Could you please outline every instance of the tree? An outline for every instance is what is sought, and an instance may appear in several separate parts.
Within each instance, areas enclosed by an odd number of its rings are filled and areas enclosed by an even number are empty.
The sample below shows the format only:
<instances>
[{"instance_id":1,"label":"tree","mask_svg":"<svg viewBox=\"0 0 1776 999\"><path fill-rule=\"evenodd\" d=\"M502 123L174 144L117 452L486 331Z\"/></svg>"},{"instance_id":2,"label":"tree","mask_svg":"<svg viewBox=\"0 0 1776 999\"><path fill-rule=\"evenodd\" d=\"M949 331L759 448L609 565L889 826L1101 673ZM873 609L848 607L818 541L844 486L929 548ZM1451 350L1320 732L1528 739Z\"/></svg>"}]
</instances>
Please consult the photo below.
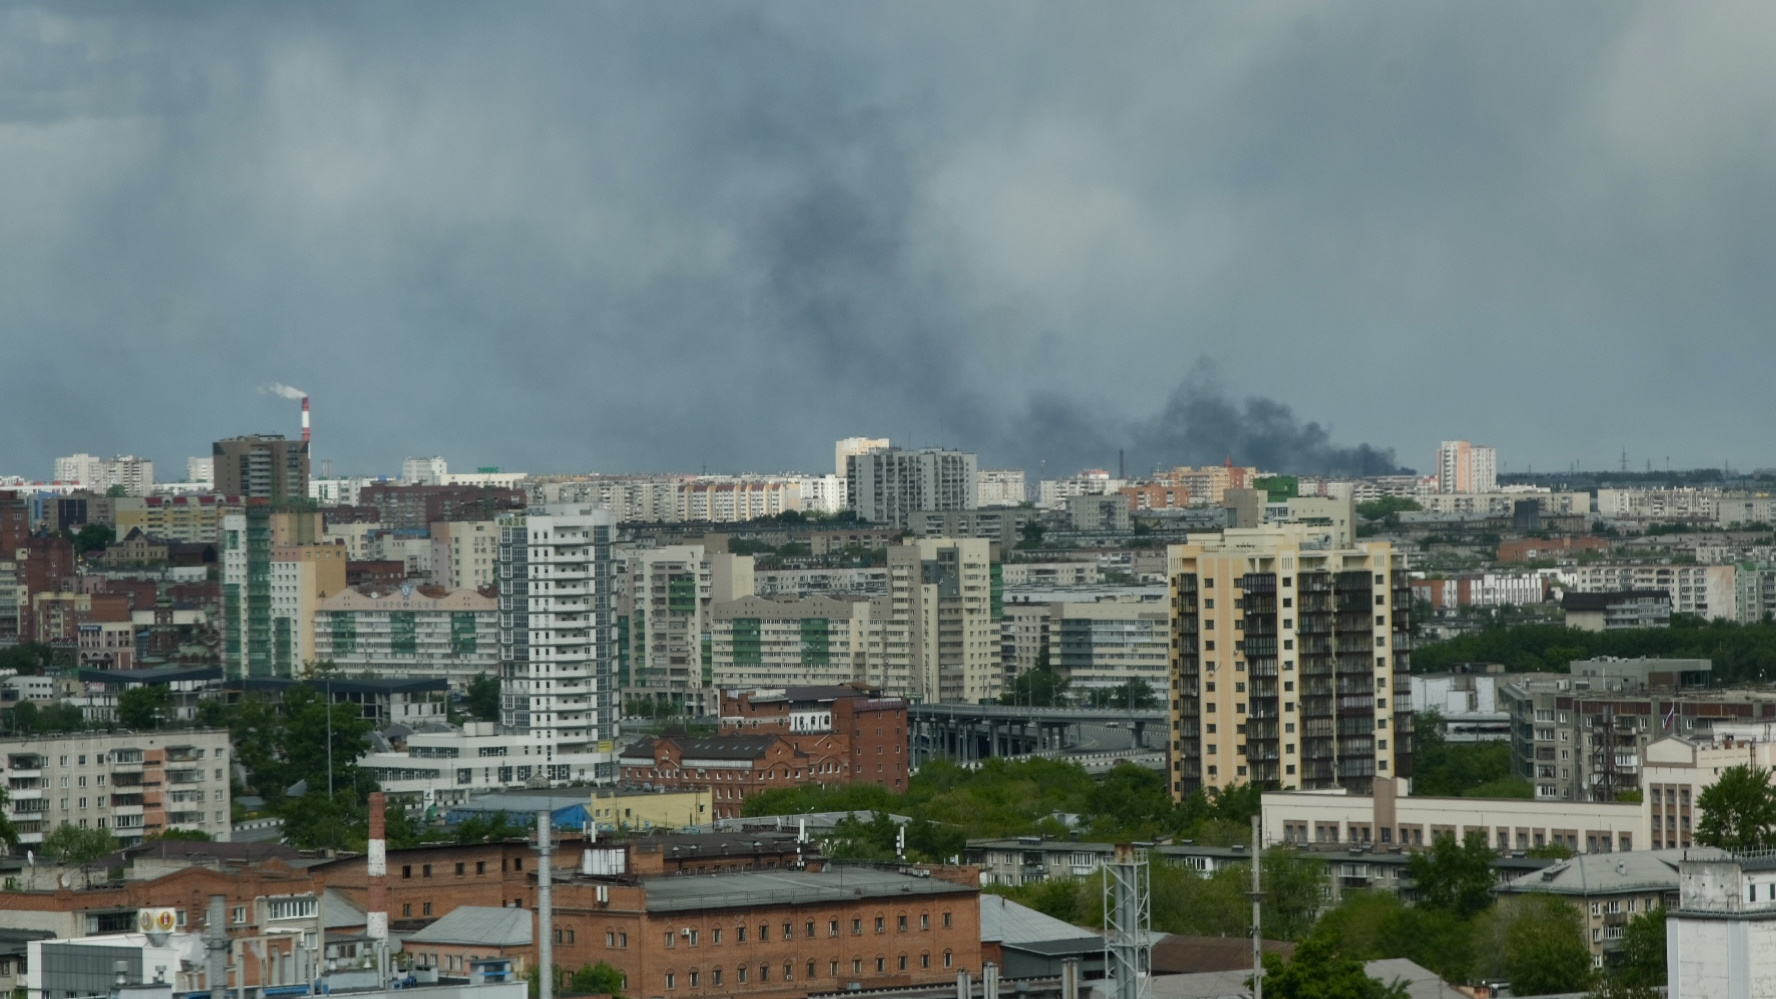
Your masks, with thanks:
<instances>
[{"instance_id":1,"label":"tree","mask_svg":"<svg viewBox=\"0 0 1776 999\"><path fill-rule=\"evenodd\" d=\"M10 800L5 788L0 786L0 846L9 852L17 848L19 841L19 835L16 827L5 813Z\"/></svg>"},{"instance_id":2,"label":"tree","mask_svg":"<svg viewBox=\"0 0 1776 999\"><path fill-rule=\"evenodd\" d=\"M1591 986L1594 973L1578 907L1562 898L1540 892L1503 900L1492 912L1492 926L1476 929L1486 941L1477 940L1476 949L1483 952L1496 949L1498 967L1510 981L1513 995L1539 995L1582 991Z\"/></svg>"},{"instance_id":3,"label":"tree","mask_svg":"<svg viewBox=\"0 0 1776 999\"><path fill-rule=\"evenodd\" d=\"M1702 814L1696 826L1696 841L1701 844L1733 851L1763 849L1776 845L1776 790L1769 785L1770 772L1754 765L1740 765L1722 771L1716 782L1698 795L1696 803Z\"/></svg>"},{"instance_id":4,"label":"tree","mask_svg":"<svg viewBox=\"0 0 1776 999\"><path fill-rule=\"evenodd\" d=\"M1408 995L1405 985L1397 981L1388 984L1368 976L1361 961L1339 953L1328 939L1312 937L1298 946L1292 958L1286 961L1276 954L1266 953L1263 957L1265 971L1263 985L1265 995L1274 999L1404 999Z\"/></svg>"},{"instance_id":5,"label":"tree","mask_svg":"<svg viewBox=\"0 0 1776 999\"><path fill-rule=\"evenodd\" d=\"M465 703L470 714L479 721L498 721L500 716L501 685L499 678L482 674L470 681L466 692Z\"/></svg>"},{"instance_id":6,"label":"tree","mask_svg":"<svg viewBox=\"0 0 1776 999\"><path fill-rule=\"evenodd\" d=\"M625 986L624 977L620 970L605 961L601 961L595 965L584 965L571 976L568 983L569 990L576 993L607 994L621 998L622 990Z\"/></svg>"},{"instance_id":7,"label":"tree","mask_svg":"<svg viewBox=\"0 0 1776 999\"><path fill-rule=\"evenodd\" d=\"M1262 901L1262 928L1271 939L1300 940L1308 936L1315 925L1328 893L1330 882L1326 862L1291 848L1277 848L1264 851L1260 865L1265 895Z\"/></svg>"},{"instance_id":8,"label":"tree","mask_svg":"<svg viewBox=\"0 0 1776 999\"><path fill-rule=\"evenodd\" d=\"M1052 707L1064 704L1069 683L1060 673L1044 662L1016 677L1011 690L1001 695L1001 703L1039 707Z\"/></svg>"},{"instance_id":9,"label":"tree","mask_svg":"<svg viewBox=\"0 0 1776 999\"><path fill-rule=\"evenodd\" d=\"M72 541L76 551L82 554L104 550L115 541L115 530L109 526L97 523L84 525L73 537Z\"/></svg>"},{"instance_id":10,"label":"tree","mask_svg":"<svg viewBox=\"0 0 1776 999\"><path fill-rule=\"evenodd\" d=\"M1655 907L1633 917L1624 928L1622 940L1616 952L1617 963L1609 969L1609 978L1619 987L1625 989L1641 988L1646 989L1667 985L1668 977L1666 956L1667 912L1663 907Z\"/></svg>"},{"instance_id":11,"label":"tree","mask_svg":"<svg viewBox=\"0 0 1776 999\"><path fill-rule=\"evenodd\" d=\"M126 688L119 696L117 710L118 720L124 727L135 730L151 730L159 728L173 719L173 700L171 688L164 684L138 684Z\"/></svg>"},{"instance_id":12,"label":"tree","mask_svg":"<svg viewBox=\"0 0 1776 999\"><path fill-rule=\"evenodd\" d=\"M311 785L303 795L283 798L279 810L284 822L284 840L298 849L362 849L367 839L367 831L362 810L352 796L345 794L328 795L324 786L317 789Z\"/></svg>"},{"instance_id":13,"label":"tree","mask_svg":"<svg viewBox=\"0 0 1776 999\"><path fill-rule=\"evenodd\" d=\"M1412 854L1408 859L1408 873L1415 883L1417 894L1422 904L1463 917L1471 916L1492 904L1491 890L1496 880L1494 866L1495 854L1487 844L1485 834L1474 829L1460 843L1451 835L1436 836L1430 851Z\"/></svg>"},{"instance_id":14,"label":"tree","mask_svg":"<svg viewBox=\"0 0 1776 999\"><path fill-rule=\"evenodd\" d=\"M524 837L527 831L510 818L507 813L501 811L474 815L457 825L454 832L455 840L459 845L496 842Z\"/></svg>"},{"instance_id":15,"label":"tree","mask_svg":"<svg viewBox=\"0 0 1776 999\"><path fill-rule=\"evenodd\" d=\"M1019 550L1041 549L1046 531L1046 527L1038 521L1033 520L1024 524L1018 528L1021 538L1014 547Z\"/></svg>"},{"instance_id":16,"label":"tree","mask_svg":"<svg viewBox=\"0 0 1776 999\"><path fill-rule=\"evenodd\" d=\"M42 848L45 855L63 865L79 867L86 882L90 887L90 865L116 851L117 843L111 832L103 828L79 828L65 821L45 837Z\"/></svg>"}]
</instances>

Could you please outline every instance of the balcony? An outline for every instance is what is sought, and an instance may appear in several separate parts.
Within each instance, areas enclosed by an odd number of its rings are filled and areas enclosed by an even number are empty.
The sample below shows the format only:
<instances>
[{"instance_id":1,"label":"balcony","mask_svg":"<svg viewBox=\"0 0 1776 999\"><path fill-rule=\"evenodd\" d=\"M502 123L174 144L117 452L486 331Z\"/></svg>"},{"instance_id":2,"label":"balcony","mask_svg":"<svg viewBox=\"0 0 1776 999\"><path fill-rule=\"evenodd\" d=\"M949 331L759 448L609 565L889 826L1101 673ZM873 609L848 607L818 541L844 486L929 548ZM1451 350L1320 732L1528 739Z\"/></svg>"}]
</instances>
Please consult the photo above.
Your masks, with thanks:
<instances>
[{"instance_id":1,"label":"balcony","mask_svg":"<svg viewBox=\"0 0 1776 999\"><path fill-rule=\"evenodd\" d=\"M201 783L203 778L201 770L167 771L167 783L173 785L189 785Z\"/></svg>"}]
</instances>

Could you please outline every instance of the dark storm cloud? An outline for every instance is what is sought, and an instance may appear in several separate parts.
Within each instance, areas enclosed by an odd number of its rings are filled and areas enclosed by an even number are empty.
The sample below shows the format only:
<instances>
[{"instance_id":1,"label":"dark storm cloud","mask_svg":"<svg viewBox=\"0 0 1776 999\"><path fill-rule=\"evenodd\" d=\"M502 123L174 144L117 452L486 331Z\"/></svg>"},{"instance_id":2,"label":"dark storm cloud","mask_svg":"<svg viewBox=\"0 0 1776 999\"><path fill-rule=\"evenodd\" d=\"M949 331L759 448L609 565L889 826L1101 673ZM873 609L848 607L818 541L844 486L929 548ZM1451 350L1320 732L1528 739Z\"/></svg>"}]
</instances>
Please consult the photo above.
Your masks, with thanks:
<instances>
[{"instance_id":1,"label":"dark storm cloud","mask_svg":"<svg viewBox=\"0 0 1776 999\"><path fill-rule=\"evenodd\" d=\"M1225 459L1298 471L1362 471L1425 463L1440 437L1497 443L1508 465L1639 454L1769 464L1761 440L1722 431L1767 422L1775 159L1764 123L1776 109L1776 88L1763 68L1771 14L1606 5L1055 5L431 4L310 7L184 4L6 6L0 14L0 316L8 347L0 416L0 472L45 473L55 453L135 451L173 462L222 434L295 428L295 405L254 392L278 380L313 393L317 447L340 471L387 470L409 452L531 470L822 467L833 437L862 433L979 449L984 461L1061 473L1127 456L1130 468Z\"/></svg>"}]
</instances>

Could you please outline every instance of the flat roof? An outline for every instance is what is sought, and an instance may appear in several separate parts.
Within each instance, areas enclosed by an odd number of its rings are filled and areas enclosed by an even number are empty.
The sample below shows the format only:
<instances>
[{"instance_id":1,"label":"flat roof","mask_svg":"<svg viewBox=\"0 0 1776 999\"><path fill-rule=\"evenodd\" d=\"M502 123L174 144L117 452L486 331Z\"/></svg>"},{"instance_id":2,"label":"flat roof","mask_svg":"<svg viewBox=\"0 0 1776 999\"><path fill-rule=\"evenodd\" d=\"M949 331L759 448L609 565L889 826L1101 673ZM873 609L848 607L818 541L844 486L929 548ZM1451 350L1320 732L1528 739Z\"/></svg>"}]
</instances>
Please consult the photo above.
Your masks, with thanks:
<instances>
[{"instance_id":1,"label":"flat roof","mask_svg":"<svg viewBox=\"0 0 1776 999\"><path fill-rule=\"evenodd\" d=\"M820 872L798 871L746 872L694 878L671 876L645 879L648 912L666 912L729 908L746 908L764 905L799 905L848 901L858 898L972 896L978 889L928 876L904 874L898 870L837 865Z\"/></svg>"}]
</instances>

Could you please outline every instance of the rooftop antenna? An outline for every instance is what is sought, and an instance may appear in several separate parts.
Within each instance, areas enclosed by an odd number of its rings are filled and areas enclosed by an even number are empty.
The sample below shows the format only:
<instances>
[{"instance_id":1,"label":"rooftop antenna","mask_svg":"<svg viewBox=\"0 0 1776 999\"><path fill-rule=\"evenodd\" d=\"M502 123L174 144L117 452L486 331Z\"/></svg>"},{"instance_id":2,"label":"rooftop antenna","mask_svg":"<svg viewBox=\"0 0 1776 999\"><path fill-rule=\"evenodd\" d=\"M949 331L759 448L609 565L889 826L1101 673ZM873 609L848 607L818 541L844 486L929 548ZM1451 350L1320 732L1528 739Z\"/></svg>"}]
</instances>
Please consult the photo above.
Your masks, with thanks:
<instances>
[{"instance_id":1,"label":"rooftop antenna","mask_svg":"<svg viewBox=\"0 0 1776 999\"><path fill-rule=\"evenodd\" d=\"M1116 844L1112 859L1104 865L1103 915L1106 972L1114 980L1110 999L1144 999L1146 992L1146 970L1149 966L1150 888L1148 861L1144 853L1136 850L1132 844Z\"/></svg>"}]
</instances>

